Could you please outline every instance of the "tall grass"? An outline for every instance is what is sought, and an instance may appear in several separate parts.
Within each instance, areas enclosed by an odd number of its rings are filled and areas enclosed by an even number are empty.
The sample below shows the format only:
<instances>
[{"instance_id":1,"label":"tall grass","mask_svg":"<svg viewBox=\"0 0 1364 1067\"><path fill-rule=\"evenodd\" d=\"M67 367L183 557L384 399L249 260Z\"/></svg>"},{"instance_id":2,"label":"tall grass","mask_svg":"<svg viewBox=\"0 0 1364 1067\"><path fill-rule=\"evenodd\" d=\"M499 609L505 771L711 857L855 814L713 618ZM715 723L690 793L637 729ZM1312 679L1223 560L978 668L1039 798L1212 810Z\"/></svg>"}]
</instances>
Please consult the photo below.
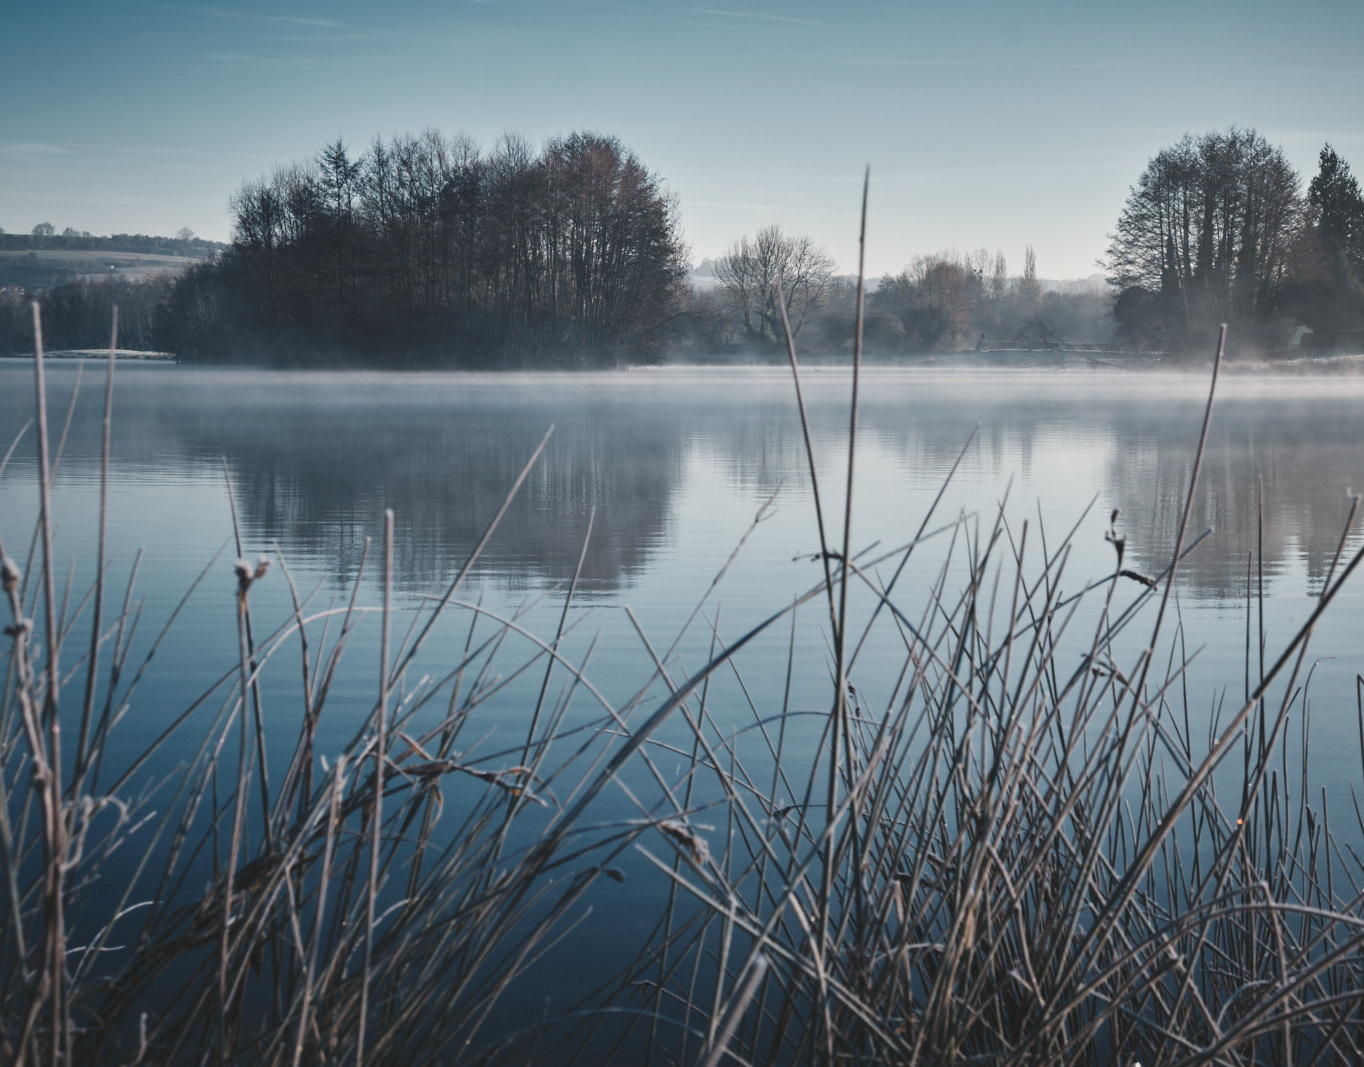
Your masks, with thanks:
<instances>
[{"instance_id":1,"label":"tall grass","mask_svg":"<svg viewBox=\"0 0 1364 1067\"><path fill-rule=\"evenodd\" d=\"M163 731L125 767L111 768L107 751L165 634L153 637L141 662L131 659L138 613L131 585L115 618L103 618L106 576L102 561L91 593L75 602L61 596L51 544L47 409L40 330L35 361L36 422L42 514L26 567L12 561L2 541L3 585L12 617L0 727L0 857L5 883L0 949L0 1061L16 1064L175 1062L423 1062L453 1059L485 1043L487 1020L506 991L583 914L582 899L651 822L583 825L569 804L580 791L601 791L600 768L632 709L611 707L560 649L566 624L548 641L527 633L523 623L460 600L464 582L506 510L505 502L463 568L399 641L391 642L393 530L390 516L382 548L382 606L359 604L360 572L348 604L312 611L280 559L294 606L292 616L258 639L250 599L271 562L237 560L233 581L239 644L216 684L169 715ZM315 740L348 644L365 614L378 614L383 634L375 701L362 726L339 752L319 752ZM512 636L533 648L512 673L544 672L528 735L494 752L463 735L474 713L508 682L495 674L494 654ZM409 679L409 669L443 615L459 609L470 617L464 648L440 679ZM302 706L267 708L262 673L284 655L294 655L302 676ZM60 748L71 678L85 678L75 752ZM161 751L187 729L196 743L191 759L167 773ZM596 701L600 712L570 735L560 727L571 702ZM270 757L267 721L294 725L291 752ZM507 495L508 504L549 440L548 433ZM77 650L77 625L89 629L88 651ZM109 411L114 380L111 352L105 399ZM284 776L272 783L266 768L283 764Z\"/></svg>"},{"instance_id":2,"label":"tall grass","mask_svg":"<svg viewBox=\"0 0 1364 1067\"><path fill-rule=\"evenodd\" d=\"M1348 1063L1364 1057L1364 874L1355 853L1364 818L1338 833L1308 794L1306 745L1290 759L1288 721L1306 713L1304 658L1313 628L1363 557L1340 549L1314 614L1205 739L1195 735L1186 687L1185 636L1170 596L1182 557L1197 546L1186 506L1169 566L1152 577L1131 571L1114 514L1112 571L1067 596L1062 582L1075 530L1055 542L1027 523L923 520L908 544L878 556L854 551L857 340L841 550L831 549L794 346L788 348L815 495L822 580L748 631L730 636L711 618L709 659L687 674L635 624L655 667L632 698L614 706L567 653L575 577L554 633L542 636L466 597L466 580L549 437L542 442L459 573L395 636L392 513L378 549L380 605L360 603L369 551L346 604L314 609L281 558L204 571L235 602L238 638L215 685L167 715L165 729L125 767L106 757L162 637L133 659L138 613L131 585L110 617L103 551L114 345L107 376L99 562L88 595L58 594L50 498L62 447L50 448L40 330L35 319L35 425L42 513L22 567L0 548L11 619L0 720L0 859L0 1058L9 1063L394 1063L493 1061L1003 1064ZM558 940L600 921L588 909L639 855L665 900L647 942L609 947L623 962L619 977L585 998L509 1022L504 1006L520 980L543 975ZM382 629L373 704L349 744L322 752L317 734L353 634L370 617ZM513 677L536 678L524 735L475 744L476 715ZM796 660L808 656L796 618L814 609L827 626L830 692L793 692ZM744 679L744 648L790 628L787 678ZM415 676L419 654L455 612L468 616L463 640L440 677ZM936 581L910 606L896 588L912 557L930 538L946 545ZM260 580L286 581L294 610L263 631L251 607ZM862 679L865 647L891 636L903 651L896 676ZM261 679L288 657L301 675L301 703L288 705ZM168 773L160 755L177 733L194 740L192 756ZM1223 350L1220 339L1188 500L1193 498ZM625 796L630 817L604 816L609 791ZM592 715L567 725L573 704L591 704ZM513 641L531 650L503 667ZM818 745L795 742L815 722Z\"/></svg>"},{"instance_id":3,"label":"tall grass","mask_svg":"<svg viewBox=\"0 0 1364 1067\"><path fill-rule=\"evenodd\" d=\"M817 764L795 767L782 743L791 706L756 707L746 736L698 724L691 780L709 780L724 797L724 851L683 863L654 858L679 891L649 955L626 981L657 1012L677 1012L682 1034L703 1033L679 1058L769 1063L1354 1063L1364 1061L1364 876L1356 845L1364 831L1358 807L1345 835L1333 836L1324 805L1310 802L1306 729L1292 763L1286 749L1289 717L1307 718L1305 657L1312 630L1364 556L1343 551L1360 502L1355 498L1321 597L1306 623L1248 689L1241 708L1218 716L1206 741L1194 735L1185 678L1189 663L1182 624L1167 635L1174 578L1182 558L1226 340L1221 329L1196 456L1171 563L1153 578L1124 567L1126 539L1110 521L1114 570L1076 596L1062 597L1062 578L1074 531L1057 544L1008 522L1002 506L991 527L958 528L938 581L912 615L892 593L919 540L867 563L850 557L846 532L853 515L850 464L843 554L829 552L817 501L830 604L835 688ZM904 648L890 699L871 707L852 683L856 654L878 624L893 627ZM1098 620L1086 637L1071 634L1083 598L1100 598ZM1120 635L1145 626L1134 660L1121 664ZM853 587L870 606L856 624L847 603ZM965 581L952 593L953 562ZM771 764L770 779L748 769ZM826 805L814 800L827 778Z\"/></svg>"}]
</instances>

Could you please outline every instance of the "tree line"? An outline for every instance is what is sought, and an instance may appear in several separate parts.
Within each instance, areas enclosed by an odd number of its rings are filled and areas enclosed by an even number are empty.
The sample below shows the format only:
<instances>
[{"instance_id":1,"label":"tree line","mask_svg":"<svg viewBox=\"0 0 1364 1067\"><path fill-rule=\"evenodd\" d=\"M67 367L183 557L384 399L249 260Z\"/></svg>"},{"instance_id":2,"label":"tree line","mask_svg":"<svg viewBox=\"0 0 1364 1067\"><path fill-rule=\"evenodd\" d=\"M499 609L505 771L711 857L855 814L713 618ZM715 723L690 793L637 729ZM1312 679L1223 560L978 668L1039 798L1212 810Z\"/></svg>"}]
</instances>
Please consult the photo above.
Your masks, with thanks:
<instances>
[{"instance_id":1,"label":"tree line","mask_svg":"<svg viewBox=\"0 0 1364 1067\"><path fill-rule=\"evenodd\" d=\"M598 365L659 357L678 312L686 269L675 201L637 157L614 138L583 132L552 139L537 150L521 137L507 136L486 152L468 138L430 132L377 141L356 156L338 139L314 158L244 185L232 200L233 244L223 255L180 276L162 315L161 345L187 359L377 362L387 365Z\"/></svg>"},{"instance_id":2,"label":"tree line","mask_svg":"<svg viewBox=\"0 0 1364 1067\"><path fill-rule=\"evenodd\" d=\"M8 233L0 228L0 251L18 252L37 251L97 251L135 253L203 258L225 249L227 245L196 236L188 227L181 228L173 237L123 233L100 237L68 226L59 231L48 221L34 226L29 234Z\"/></svg>"},{"instance_id":3,"label":"tree line","mask_svg":"<svg viewBox=\"0 0 1364 1067\"><path fill-rule=\"evenodd\" d=\"M807 353L838 353L850 347L856 311L854 285L812 239L770 226L740 238L690 282L675 200L637 157L613 137L577 132L534 146L512 135L485 150L469 138L428 132L377 140L357 155L338 139L311 158L244 184L231 200L233 243L166 283L77 283L48 291L50 334L72 348L106 343L108 305L124 303L127 345L173 351L183 360L410 366L601 366L659 358L782 357L786 324ZM1282 348L1296 323L1311 328L1306 344L1353 343L1364 324L1364 200L1348 165L1328 143L1306 188L1282 152L1254 130L1232 129L1182 139L1157 153L1131 188L1101 262L1107 284L1044 292L1031 247L1019 273L1011 273L1002 253L947 251L915 258L902 270L869 283L864 328L868 351L890 354L989 348L1046 348L1095 341L1169 351L1200 350L1217 322L1228 321L1268 349ZM0 301L0 348L15 350L26 318L12 294ZM74 241L43 225L22 241Z\"/></svg>"},{"instance_id":4,"label":"tree line","mask_svg":"<svg viewBox=\"0 0 1364 1067\"><path fill-rule=\"evenodd\" d=\"M107 348L110 341L113 307L119 307L118 347L146 351L158 349L168 299L176 282L171 274L163 273L141 280L107 279L81 279L49 289L40 294L44 343L47 350ZM32 295L16 289L0 289L0 355L33 352Z\"/></svg>"},{"instance_id":5,"label":"tree line","mask_svg":"<svg viewBox=\"0 0 1364 1067\"><path fill-rule=\"evenodd\" d=\"M1022 273L1011 274L1003 252L980 249L970 253L951 250L915 257L902 271L869 282L864 313L864 337L869 353L889 355L1006 348L1049 349L1101 341L1111 332L1110 300L1105 286L1075 282L1067 292L1043 291L1032 247L1026 249ZM691 331L678 342L691 356L784 357L786 324L805 352L820 354L844 352L850 347L856 318L856 279L836 275L834 262L807 238L784 234L778 227L767 227L753 238L743 237L709 267L714 286L689 294Z\"/></svg>"}]
</instances>

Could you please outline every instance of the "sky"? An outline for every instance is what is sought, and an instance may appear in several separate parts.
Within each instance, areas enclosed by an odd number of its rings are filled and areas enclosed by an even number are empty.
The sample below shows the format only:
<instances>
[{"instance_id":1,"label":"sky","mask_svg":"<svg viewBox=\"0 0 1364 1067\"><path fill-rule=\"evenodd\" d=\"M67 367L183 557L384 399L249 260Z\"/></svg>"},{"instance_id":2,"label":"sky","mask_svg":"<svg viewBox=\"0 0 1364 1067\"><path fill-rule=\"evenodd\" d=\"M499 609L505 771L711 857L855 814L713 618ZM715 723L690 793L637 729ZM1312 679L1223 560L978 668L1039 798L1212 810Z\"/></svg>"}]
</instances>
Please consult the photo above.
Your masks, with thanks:
<instances>
[{"instance_id":1,"label":"sky","mask_svg":"<svg viewBox=\"0 0 1364 1067\"><path fill-rule=\"evenodd\" d=\"M27 233L40 221L91 232L171 234L186 226L205 238L230 240L229 197L243 182L312 155L339 136L358 151L375 138L432 128L468 134L487 147L508 130L537 141L579 129L619 136L678 198L684 235L694 261L721 255L739 237L771 224L814 238L849 272L856 271L862 175L870 168L866 269L871 276L899 271L915 256L949 249L1002 251L1016 273L1030 244L1043 278L1079 278L1093 273L1129 190L1152 155L1181 137L1235 125L1256 129L1283 150L1307 183L1325 141L1364 176L1364 3L1359 0L1125 2L1056 0L919 2L699 0L699 5L587 0L326 0L196 3L155 0L48 0L7 10L0 62L0 228Z\"/></svg>"}]
</instances>

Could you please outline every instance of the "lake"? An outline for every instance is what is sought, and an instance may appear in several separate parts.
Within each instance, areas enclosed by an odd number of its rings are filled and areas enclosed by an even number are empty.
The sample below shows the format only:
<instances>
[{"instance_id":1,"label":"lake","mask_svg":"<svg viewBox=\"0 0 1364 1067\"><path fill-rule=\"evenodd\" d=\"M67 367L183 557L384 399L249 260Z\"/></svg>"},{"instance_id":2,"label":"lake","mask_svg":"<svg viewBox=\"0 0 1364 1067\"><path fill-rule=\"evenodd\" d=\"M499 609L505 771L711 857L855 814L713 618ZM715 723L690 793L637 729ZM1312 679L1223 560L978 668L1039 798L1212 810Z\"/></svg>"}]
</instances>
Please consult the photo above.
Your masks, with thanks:
<instances>
[{"instance_id":1,"label":"lake","mask_svg":"<svg viewBox=\"0 0 1364 1067\"><path fill-rule=\"evenodd\" d=\"M576 575L563 650L614 707L659 690L652 657L656 652L676 680L820 581L813 488L789 372L764 368L660 368L587 375L328 374L119 364L115 385L108 557L116 604L136 562L134 662L207 567L207 572L161 644L115 735L110 760L130 760L182 709L237 664L232 500L236 503L245 558L273 561L250 595L258 635L288 622L294 610L286 571L311 610L380 604L383 512L395 513L395 642L415 610L443 592L473 551L516 477L552 426L546 447L458 595L551 641ZM1069 536L1063 595L1113 575L1110 515L1128 544L1123 566L1153 576L1168 566L1192 468L1208 382L1202 374L1103 371L954 373L876 367L865 372L857 439L851 546L887 582L927 516L932 536L913 552L893 596L913 616L938 581L950 600L967 578L942 565L990 539L1002 510L995 559L983 575L1006 607L1012 585L1011 546L1023 546L1027 574ZM1269 660L1313 611L1343 536L1347 554L1361 546L1359 519L1346 531L1351 494L1364 486L1364 381L1348 378L1231 375L1222 379L1188 539L1209 532L1176 573L1174 602L1192 661L1185 688L1195 737L1205 737L1219 701L1238 705L1259 668L1259 652L1248 655L1247 618L1264 625ZM48 365L54 443L81 377L53 493L58 571L73 609L94 576L103 364ZM1345 805L1361 774L1354 690L1364 623L1364 578L1339 595L1312 639L1310 790ZM832 690L827 610L812 599L794 629L785 620L744 650L742 690L731 686L712 711L718 732L744 729L765 699L826 711ZM841 546L850 374L822 365L802 372L830 547ZM509 751L523 739L544 671L516 672L537 650L513 632L499 645L472 751ZM340 750L372 707L380 653L377 616L364 618L352 639L319 732L319 752ZM30 429L0 479L0 533L6 553L23 565L37 515L36 462ZM298 651L281 651L264 676L273 774L297 731ZM859 700L872 709L894 700L904 644L879 630L858 653ZM412 670L438 677L493 626L461 614L436 628ZM32 413L32 370L19 360L0 363L0 451L7 447ZM626 902L653 899L648 865L628 859ZM630 905L612 915L621 936L646 933L653 915ZM199 740L190 734L164 748L166 761L187 757ZM601 802L620 818L638 814L630 801L614 795ZM582 987L613 969L601 959L583 968ZM1121 646L1135 656L1152 607ZM567 706L565 729L600 712ZM1126 604L1144 588L1124 579L1114 595ZM853 606L867 618L875 603L864 595ZM814 753L813 732L790 751Z\"/></svg>"},{"instance_id":2,"label":"lake","mask_svg":"<svg viewBox=\"0 0 1364 1067\"><path fill-rule=\"evenodd\" d=\"M546 451L473 570L470 583L504 607L560 597L585 550L576 601L594 607L594 624L615 633L621 606L630 606L656 637L667 633L698 600L767 501L770 511L713 597L735 624L762 617L814 580L817 538L805 452L788 371L759 369L674 368L559 376L317 374L119 364L115 398L109 556L113 578L120 583L140 549L145 560L138 584L147 621L162 619L233 530L227 478L236 492L246 556L282 554L300 587L330 598L348 593L368 538L380 538L385 507L396 515L395 583L409 597L443 587L463 563L541 437L553 426ZM960 454L961 462L936 510L935 525L968 513L988 524L1001 502L1015 531L1026 519L1056 539L1080 521L1067 574L1076 587L1112 572L1113 550L1104 540L1112 508L1128 541L1128 564L1149 575L1167 565L1186 489L1207 386L1201 375L1070 373L933 374L874 369L866 373L858 437L853 546L891 548L910 539ZM1225 375L1190 533L1212 532L1182 566L1175 586L1220 668L1242 659L1248 556L1270 604L1269 644L1291 634L1313 605L1344 528L1349 494L1364 485L1364 382L1337 378L1241 378ZM88 577L97 504L103 365L87 365L57 481L57 558ZM803 371L830 540L841 540L849 375L823 366ZM21 561L37 510L31 433L0 482L1 532L10 555ZM206 642L231 600L233 547L176 628L185 641ZM7 447L32 409L31 369L19 360L0 365L0 440ZM49 364L54 440L69 404L75 364ZM1361 598L1348 591L1334 613L1341 636L1355 630ZM288 602L284 582L259 586L262 605ZM1321 655L1348 655L1354 645L1317 636ZM375 554L363 589L375 599Z\"/></svg>"}]
</instances>

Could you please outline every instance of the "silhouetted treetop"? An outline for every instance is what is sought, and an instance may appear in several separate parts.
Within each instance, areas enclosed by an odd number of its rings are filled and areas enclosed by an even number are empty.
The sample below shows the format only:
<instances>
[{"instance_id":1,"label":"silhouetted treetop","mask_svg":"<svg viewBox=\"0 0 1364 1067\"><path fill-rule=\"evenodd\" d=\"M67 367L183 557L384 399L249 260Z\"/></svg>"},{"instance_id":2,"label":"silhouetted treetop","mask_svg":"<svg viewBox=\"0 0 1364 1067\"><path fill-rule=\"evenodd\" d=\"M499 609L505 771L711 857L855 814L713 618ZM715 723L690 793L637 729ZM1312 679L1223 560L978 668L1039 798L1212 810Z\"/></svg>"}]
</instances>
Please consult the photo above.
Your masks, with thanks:
<instances>
[{"instance_id":1,"label":"silhouetted treetop","mask_svg":"<svg viewBox=\"0 0 1364 1067\"><path fill-rule=\"evenodd\" d=\"M1254 130L1230 129L1194 137L1189 134L1151 159L1131 191L1110 240L1106 263L1109 280L1122 290L1138 287L1159 299L1153 302L1128 301L1131 308L1155 309L1166 341L1176 344L1205 330L1210 323L1229 319L1248 326L1263 323L1278 310L1292 250L1304 218L1298 176L1281 151Z\"/></svg>"},{"instance_id":2,"label":"silhouetted treetop","mask_svg":"<svg viewBox=\"0 0 1364 1067\"><path fill-rule=\"evenodd\" d=\"M234 246L218 262L184 276L168 306L164 344L186 358L445 365L597 365L655 357L673 316L685 270L675 201L639 159L615 138L583 131L548 140L538 151L517 136L505 136L487 152L467 137L431 131L376 141L357 156L338 138L313 159L279 168L272 175L245 183L231 200Z\"/></svg>"},{"instance_id":3,"label":"silhouetted treetop","mask_svg":"<svg viewBox=\"0 0 1364 1067\"><path fill-rule=\"evenodd\" d=\"M1323 148L1319 156L1319 169L1309 185L1308 202L1313 212L1315 226L1322 243L1330 252L1344 261L1344 265L1359 278L1364 278L1364 196L1349 166L1328 143Z\"/></svg>"},{"instance_id":4,"label":"silhouetted treetop","mask_svg":"<svg viewBox=\"0 0 1364 1067\"><path fill-rule=\"evenodd\" d=\"M1319 154L1319 168L1308 187L1308 223L1298 243L1287 303L1297 319L1313 331L1303 341L1315 348L1352 347L1364 339L1364 197L1348 165L1328 143Z\"/></svg>"}]
</instances>

